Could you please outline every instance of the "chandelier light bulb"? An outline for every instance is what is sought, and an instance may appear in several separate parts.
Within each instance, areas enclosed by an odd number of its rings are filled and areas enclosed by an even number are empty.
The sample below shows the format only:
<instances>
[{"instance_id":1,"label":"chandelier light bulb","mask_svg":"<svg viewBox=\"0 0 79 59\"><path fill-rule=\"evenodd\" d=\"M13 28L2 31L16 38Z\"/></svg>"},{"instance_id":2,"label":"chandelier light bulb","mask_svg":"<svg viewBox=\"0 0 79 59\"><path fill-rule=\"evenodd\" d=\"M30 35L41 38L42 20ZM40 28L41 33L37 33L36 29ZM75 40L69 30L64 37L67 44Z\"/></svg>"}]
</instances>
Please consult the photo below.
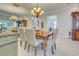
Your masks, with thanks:
<instances>
[{"instance_id":1,"label":"chandelier light bulb","mask_svg":"<svg viewBox=\"0 0 79 59\"><path fill-rule=\"evenodd\" d=\"M32 17L33 16L38 17L43 15L44 11L41 11L43 10L39 7L35 7L37 8L33 8L33 10L31 10Z\"/></svg>"},{"instance_id":2,"label":"chandelier light bulb","mask_svg":"<svg viewBox=\"0 0 79 59\"><path fill-rule=\"evenodd\" d=\"M36 10L36 8L32 8L35 10Z\"/></svg>"},{"instance_id":3,"label":"chandelier light bulb","mask_svg":"<svg viewBox=\"0 0 79 59\"><path fill-rule=\"evenodd\" d=\"M44 11L41 11L41 13L44 13Z\"/></svg>"},{"instance_id":4,"label":"chandelier light bulb","mask_svg":"<svg viewBox=\"0 0 79 59\"><path fill-rule=\"evenodd\" d=\"M35 11L31 10L32 13Z\"/></svg>"},{"instance_id":5,"label":"chandelier light bulb","mask_svg":"<svg viewBox=\"0 0 79 59\"><path fill-rule=\"evenodd\" d=\"M39 10L41 10L40 6L38 9Z\"/></svg>"},{"instance_id":6,"label":"chandelier light bulb","mask_svg":"<svg viewBox=\"0 0 79 59\"><path fill-rule=\"evenodd\" d=\"M37 9L36 12L39 12L39 9Z\"/></svg>"}]
</instances>

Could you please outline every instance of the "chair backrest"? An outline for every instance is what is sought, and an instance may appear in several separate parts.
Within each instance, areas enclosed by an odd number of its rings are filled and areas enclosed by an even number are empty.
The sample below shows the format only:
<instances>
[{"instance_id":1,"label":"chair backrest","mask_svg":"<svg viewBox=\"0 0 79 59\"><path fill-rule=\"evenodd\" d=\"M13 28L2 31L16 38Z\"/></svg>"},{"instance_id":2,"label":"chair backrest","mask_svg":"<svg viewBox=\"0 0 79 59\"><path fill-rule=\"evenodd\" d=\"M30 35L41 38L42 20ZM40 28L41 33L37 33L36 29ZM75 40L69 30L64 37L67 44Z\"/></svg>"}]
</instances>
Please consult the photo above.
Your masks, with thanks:
<instances>
[{"instance_id":1,"label":"chair backrest","mask_svg":"<svg viewBox=\"0 0 79 59\"><path fill-rule=\"evenodd\" d=\"M34 30L30 29L27 29L25 34L26 34L27 39L27 43L31 44L35 44L34 43L36 39L34 37Z\"/></svg>"},{"instance_id":2,"label":"chair backrest","mask_svg":"<svg viewBox=\"0 0 79 59\"><path fill-rule=\"evenodd\" d=\"M56 40L58 32L58 29L56 29L53 35L53 39L52 42L53 44Z\"/></svg>"},{"instance_id":3,"label":"chair backrest","mask_svg":"<svg viewBox=\"0 0 79 59\"><path fill-rule=\"evenodd\" d=\"M19 28L20 39L22 40L26 40L25 33L24 34L24 29L23 28Z\"/></svg>"}]
</instances>

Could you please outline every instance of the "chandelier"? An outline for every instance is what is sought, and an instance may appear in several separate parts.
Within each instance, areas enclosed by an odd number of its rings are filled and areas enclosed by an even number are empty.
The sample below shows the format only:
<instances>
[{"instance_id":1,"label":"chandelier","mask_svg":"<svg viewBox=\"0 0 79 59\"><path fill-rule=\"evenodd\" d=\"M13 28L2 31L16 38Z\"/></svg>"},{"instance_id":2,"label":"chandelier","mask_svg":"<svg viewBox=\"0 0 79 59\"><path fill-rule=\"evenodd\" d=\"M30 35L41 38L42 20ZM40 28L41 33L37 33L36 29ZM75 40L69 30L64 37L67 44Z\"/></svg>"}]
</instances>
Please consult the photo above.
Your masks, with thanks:
<instances>
[{"instance_id":1,"label":"chandelier","mask_svg":"<svg viewBox=\"0 0 79 59\"><path fill-rule=\"evenodd\" d=\"M10 16L9 19L14 21L15 20L17 19L17 16Z\"/></svg>"},{"instance_id":2,"label":"chandelier","mask_svg":"<svg viewBox=\"0 0 79 59\"><path fill-rule=\"evenodd\" d=\"M38 17L43 15L44 11L41 11L43 10L39 7L36 7L32 9L31 12L31 13L33 17L37 17L38 19Z\"/></svg>"}]
</instances>

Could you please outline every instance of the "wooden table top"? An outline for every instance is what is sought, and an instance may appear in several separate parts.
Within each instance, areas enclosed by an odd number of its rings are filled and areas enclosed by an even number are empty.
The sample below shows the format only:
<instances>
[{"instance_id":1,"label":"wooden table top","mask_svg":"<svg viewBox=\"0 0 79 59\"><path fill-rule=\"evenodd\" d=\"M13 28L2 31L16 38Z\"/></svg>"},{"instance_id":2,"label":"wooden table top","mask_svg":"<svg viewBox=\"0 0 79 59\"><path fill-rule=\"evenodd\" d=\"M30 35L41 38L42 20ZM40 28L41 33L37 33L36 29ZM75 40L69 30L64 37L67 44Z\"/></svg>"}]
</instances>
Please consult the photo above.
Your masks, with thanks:
<instances>
[{"instance_id":1,"label":"wooden table top","mask_svg":"<svg viewBox=\"0 0 79 59\"><path fill-rule=\"evenodd\" d=\"M46 38L44 37L48 37L54 34L53 32L49 34L38 32L36 32L35 35L36 38L42 37Z\"/></svg>"},{"instance_id":2,"label":"wooden table top","mask_svg":"<svg viewBox=\"0 0 79 59\"><path fill-rule=\"evenodd\" d=\"M54 33L49 34L38 32L36 32L35 35L36 38L41 38L39 37L43 38L44 42L42 44L43 47L47 46L47 38L53 34Z\"/></svg>"}]
</instances>

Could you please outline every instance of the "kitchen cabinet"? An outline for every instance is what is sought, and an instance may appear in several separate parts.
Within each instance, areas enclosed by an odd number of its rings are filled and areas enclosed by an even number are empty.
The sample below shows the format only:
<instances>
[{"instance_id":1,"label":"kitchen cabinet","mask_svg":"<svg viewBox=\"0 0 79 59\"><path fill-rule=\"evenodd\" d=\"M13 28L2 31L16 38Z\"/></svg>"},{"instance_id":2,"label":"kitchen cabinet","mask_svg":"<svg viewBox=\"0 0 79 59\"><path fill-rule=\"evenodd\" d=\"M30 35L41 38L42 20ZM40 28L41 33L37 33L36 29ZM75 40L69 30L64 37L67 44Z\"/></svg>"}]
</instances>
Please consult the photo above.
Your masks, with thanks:
<instances>
[{"instance_id":1,"label":"kitchen cabinet","mask_svg":"<svg viewBox=\"0 0 79 59\"><path fill-rule=\"evenodd\" d=\"M18 34L9 34L7 35L0 35L0 56L17 56L18 54L18 41L17 43L18 38Z\"/></svg>"},{"instance_id":2,"label":"kitchen cabinet","mask_svg":"<svg viewBox=\"0 0 79 59\"><path fill-rule=\"evenodd\" d=\"M73 12L72 15L72 40L79 41L79 12Z\"/></svg>"}]
</instances>

